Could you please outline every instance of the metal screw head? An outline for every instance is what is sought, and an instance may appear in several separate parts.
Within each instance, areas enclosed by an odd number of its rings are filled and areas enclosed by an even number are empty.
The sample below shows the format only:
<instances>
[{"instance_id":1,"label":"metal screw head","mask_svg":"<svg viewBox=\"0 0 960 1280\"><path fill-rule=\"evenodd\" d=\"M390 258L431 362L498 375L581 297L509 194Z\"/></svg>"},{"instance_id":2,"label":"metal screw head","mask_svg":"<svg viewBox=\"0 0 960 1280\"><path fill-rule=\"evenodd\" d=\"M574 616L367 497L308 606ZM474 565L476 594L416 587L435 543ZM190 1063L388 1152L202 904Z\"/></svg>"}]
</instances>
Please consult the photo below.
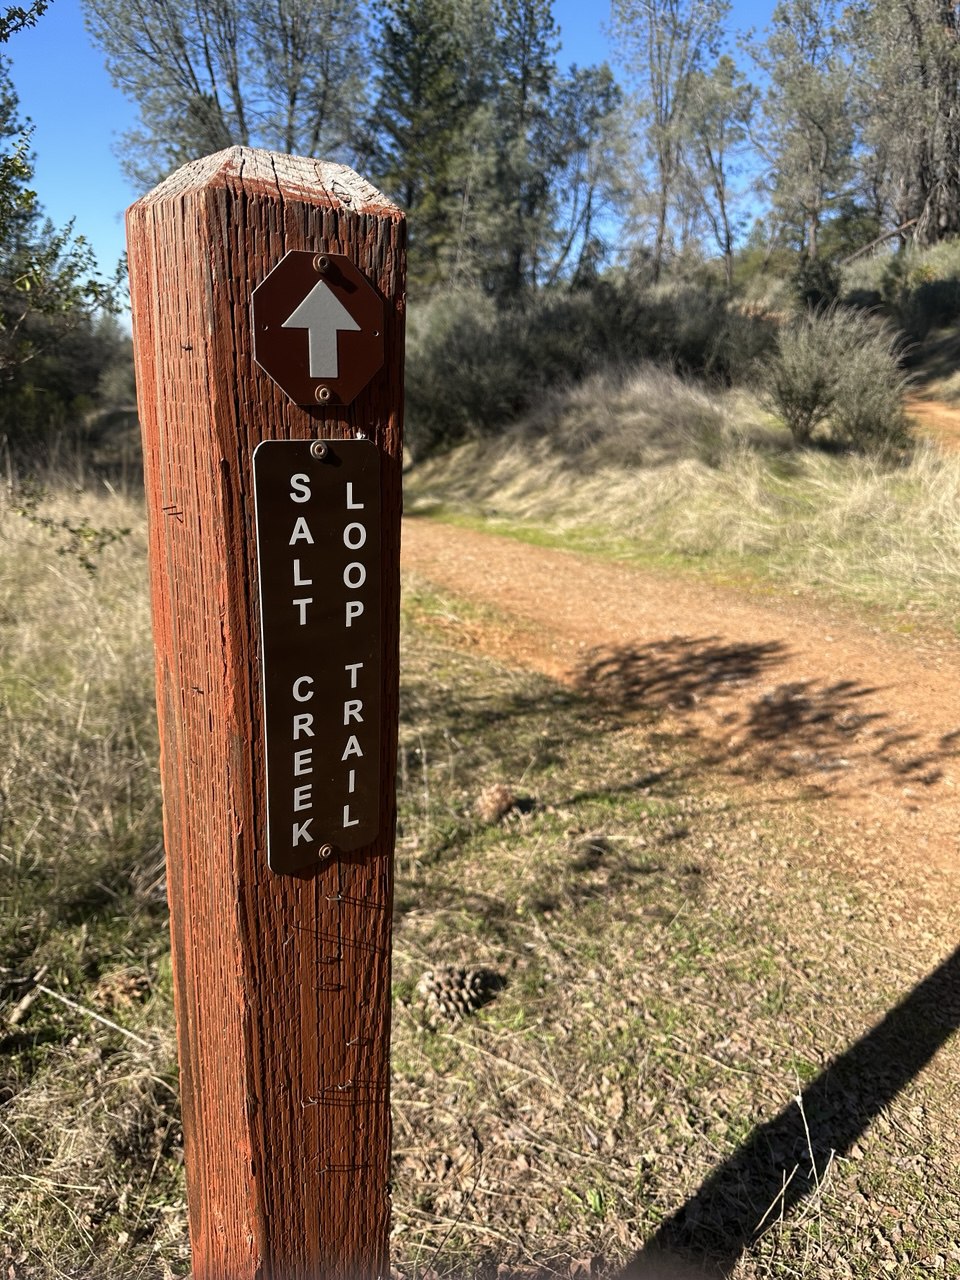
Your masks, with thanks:
<instances>
[{"instance_id":1,"label":"metal screw head","mask_svg":"<svg viewBox=\"0 0 960 1280\"><path fill-rule=\"evenodd\" d=\"M332 857L334 852L334 847L328 844L323 844L318 851L318 861L325 861Z\"/></svg>"},{"instance_id":2,"label":"metal screw head","mask_svg":"<svg viewBox=\"0 0 960 1280\"><path fill-rule=\"evenodd\" d=\"M313 260L313 267L318 274L323 275L329 271L331 266L329 256L322 254L317 254Z\"/></svg>"},{"instance_id":3,"label":"metal screw head","mask_svg":"<svg viewBox=\"0 0 960 1280\"><path fill-rule=\"evenodd\" d=\"M328 444L322 440L315 440L311 443L310 452L313 457L318 459L322 459L326 457L329 451Z\"/></svg>"},{"instance_id":4,"label":"metal screw head","mask_svg":"<svg viewBox=\"0 0 960 1280\"><path fill-rule=\"evenodd\" d=\"M331 397L331 392L329 387L325 386L319 386L316 390L315 395L318 402L322 404L328 403Z\"/></svg>"}]
</instances>

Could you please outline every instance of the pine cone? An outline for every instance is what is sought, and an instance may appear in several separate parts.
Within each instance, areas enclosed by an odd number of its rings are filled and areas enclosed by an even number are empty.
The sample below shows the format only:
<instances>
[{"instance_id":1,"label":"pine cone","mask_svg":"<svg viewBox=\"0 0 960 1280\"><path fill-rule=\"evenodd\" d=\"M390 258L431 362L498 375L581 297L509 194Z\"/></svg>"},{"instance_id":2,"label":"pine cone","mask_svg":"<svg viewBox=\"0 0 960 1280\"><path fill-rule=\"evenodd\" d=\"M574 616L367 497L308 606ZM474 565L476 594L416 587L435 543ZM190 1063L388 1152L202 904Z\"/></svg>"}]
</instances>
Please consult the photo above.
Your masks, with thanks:
<instances>
[{"instance_id":1,"label":"pine cone","mask_svg":"<svg viewBox=\"0 0 960 1280\"><path fill-rule=\"evenodd\" d=\"M487 787L479 794L475 803L475 810L481 821L490 824L497 823L517 805L517 798L513 791L503 784L498 783Z\"/></svg>"},{"instance_id":2,"label":"pine cone","mask_svg":"<svg viewBox=\"0 0 960 1280\"><path fill-rule=\"evenodd\" d=\"M456 968L450 965L424 972L417 984L417 995L426 1013L429 1026L436 1026L444 1022L459 1022L489 1002L505 984L501 977L489 970Z\"/></svg>"}]
</instances>

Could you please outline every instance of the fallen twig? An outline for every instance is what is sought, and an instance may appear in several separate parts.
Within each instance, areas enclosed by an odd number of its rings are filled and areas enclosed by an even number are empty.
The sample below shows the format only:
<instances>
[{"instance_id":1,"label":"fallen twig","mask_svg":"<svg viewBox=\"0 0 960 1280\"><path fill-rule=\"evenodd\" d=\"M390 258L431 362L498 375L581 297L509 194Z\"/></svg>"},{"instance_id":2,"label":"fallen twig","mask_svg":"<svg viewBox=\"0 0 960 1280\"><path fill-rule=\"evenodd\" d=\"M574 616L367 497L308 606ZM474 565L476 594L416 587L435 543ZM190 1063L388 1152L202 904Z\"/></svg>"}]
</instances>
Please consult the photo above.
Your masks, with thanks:
<instances>
[{"instance_id":1,"label":"fallen twig","mask_svg":"<svg viewBox=\"0 0 960 1280\"><path fill-rule=\"evenodd\" d=\"M8 1014L7 1021L10 1026L16 1026L23 1018L36 997L40 988L38 984L47 973L50 966L45 964L33 975L28 989Z\"/></svg>"},{"instance_id":2,"label":"fallen twig","mask_svg":"<svg viewBox=\"0 0 960 1280\"><path fill-rule=\"evenodd\" d=\"M153 1049L151 1043L138 1035L114 1022L90 1008L70 999L60 993L41 984L37 984L35 990L50 996L75 1011L97 1021L148 1049Z\"/></svg>"}]
</instances>

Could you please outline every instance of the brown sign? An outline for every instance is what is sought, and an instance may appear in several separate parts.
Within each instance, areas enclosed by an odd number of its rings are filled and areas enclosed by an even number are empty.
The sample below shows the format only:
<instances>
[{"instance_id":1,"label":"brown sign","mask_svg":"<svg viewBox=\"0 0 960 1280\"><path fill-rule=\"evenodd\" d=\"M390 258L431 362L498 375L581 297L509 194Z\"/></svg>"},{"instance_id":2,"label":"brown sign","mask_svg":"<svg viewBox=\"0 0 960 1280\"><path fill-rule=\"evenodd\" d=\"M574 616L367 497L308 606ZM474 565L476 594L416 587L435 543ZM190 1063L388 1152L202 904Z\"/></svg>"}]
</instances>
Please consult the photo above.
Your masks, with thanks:
<instances>
[{"instance_id":1,"label":"brown sign","mask_svg":"<svg viewBox=\"0 0 960 1280\"><path fill-rule=\"evenodd\" d=\"M253 453L260 589L267 794L268 863L273 871L288 873L318 863L334 850L353 851L371 843L378 835L381 677L379 451L371 441L266 441Z\"/></svg>"},{"instance_id":2,"label":"brown sign","mask_svg":"<svg viewBox=\"0 0 960 1280\"><path fill-rule=\"evenodd\" d=\"M384 364L383 301L375 287L346 255L290 251L253 292L254 358L295 403L305 406L349 404Z\"/></svg>"}]
</instances>

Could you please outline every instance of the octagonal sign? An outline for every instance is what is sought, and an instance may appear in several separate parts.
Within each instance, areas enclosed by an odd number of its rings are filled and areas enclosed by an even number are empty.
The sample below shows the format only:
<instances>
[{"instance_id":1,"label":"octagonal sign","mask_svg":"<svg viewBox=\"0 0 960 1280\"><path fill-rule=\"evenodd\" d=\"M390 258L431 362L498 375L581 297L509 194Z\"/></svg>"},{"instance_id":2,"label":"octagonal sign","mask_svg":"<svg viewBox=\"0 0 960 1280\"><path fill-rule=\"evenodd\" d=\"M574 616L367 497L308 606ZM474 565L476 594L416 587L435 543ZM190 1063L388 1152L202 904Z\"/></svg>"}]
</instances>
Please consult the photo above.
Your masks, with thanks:
<instances>
[{"instance_id":1,"label":"octagonal sign","mask_svg":"<svg viewBox=\"0 0 960 1280\"><path fill-rule=\"evenodd\" d=\"M345 405L351 402L384 364L383 303L378 290L346 255L290 250L253 293L254 359L295 403L304 406Z\"/></svg>"}]
</instances>

